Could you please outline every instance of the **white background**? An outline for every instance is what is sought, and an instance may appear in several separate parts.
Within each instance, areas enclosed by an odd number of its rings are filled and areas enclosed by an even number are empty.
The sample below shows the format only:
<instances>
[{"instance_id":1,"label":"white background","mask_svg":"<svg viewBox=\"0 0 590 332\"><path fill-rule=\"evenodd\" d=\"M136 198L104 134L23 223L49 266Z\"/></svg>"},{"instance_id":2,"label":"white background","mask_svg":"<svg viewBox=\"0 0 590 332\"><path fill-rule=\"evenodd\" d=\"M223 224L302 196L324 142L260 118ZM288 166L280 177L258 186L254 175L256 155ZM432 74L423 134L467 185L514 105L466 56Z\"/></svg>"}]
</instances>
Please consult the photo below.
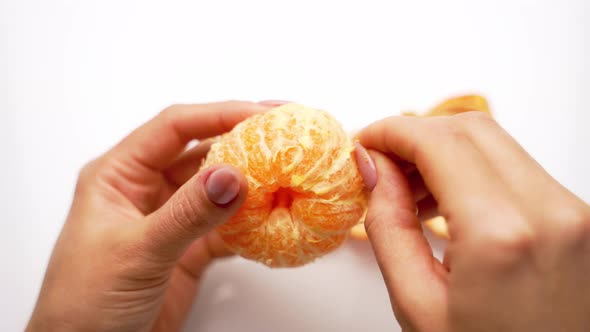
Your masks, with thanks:
<instances>
[{"instance_id":1,"label":"white background","mask_svg":"<svg viewBox=\"0 0 590 332\"><path fill-rule=\"evenodd\" d=\"M589 119L590 73L590 8L589 1L438 1L195 1L82 1L0 0L0 259L0 331L18 331L24 327L34 303L52 246L68 210L77 173L82 164L110 147L125 134L170 104L235 99L257 100L278 98L292 100L331 111L350 130L403 110L424 110L448 96L474 91L488 97L496 117L552 175L585 200L590 201ZM272 270L238 259L217 263L207 276L186 331L387 331L396 330L386 292L368 245L349 243L337 252L312 265L292 270Z\"/></svg>"}]
</instances>

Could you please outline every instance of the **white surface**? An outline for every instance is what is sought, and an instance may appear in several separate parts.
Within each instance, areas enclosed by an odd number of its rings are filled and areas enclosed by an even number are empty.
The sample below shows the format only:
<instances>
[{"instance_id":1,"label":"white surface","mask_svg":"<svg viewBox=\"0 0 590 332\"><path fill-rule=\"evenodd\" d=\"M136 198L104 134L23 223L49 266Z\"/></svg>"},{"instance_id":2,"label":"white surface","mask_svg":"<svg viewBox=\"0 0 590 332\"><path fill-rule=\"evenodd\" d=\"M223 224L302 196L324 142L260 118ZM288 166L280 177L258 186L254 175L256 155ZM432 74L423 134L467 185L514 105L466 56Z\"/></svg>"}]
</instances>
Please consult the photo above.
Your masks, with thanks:
<instances>
[{"instance_id":1,"label":"white surface","mask_svg":"<svg viewBox=\"0 0 590 332\"><path fill-rule=\"evenodd\" d=\"M590 202L589 117L587 99L590 94L589 1L291 1L82 1L0 0L0 146L1 262L0 331L22 330L34 303L52 246L67 212L78 168L167 105L180 102L203 102L230 98L257 100L272 98L290 99L332 111L350 130L404 109L426 109L447 96L472 91L487 95L498 119L558 180ZM272 271L241 260L218 263L209 273L186 331L392 331L396 327L381 278L367 246L347 246L317 263L297 270Z\"/></svg>"}]
</instances>

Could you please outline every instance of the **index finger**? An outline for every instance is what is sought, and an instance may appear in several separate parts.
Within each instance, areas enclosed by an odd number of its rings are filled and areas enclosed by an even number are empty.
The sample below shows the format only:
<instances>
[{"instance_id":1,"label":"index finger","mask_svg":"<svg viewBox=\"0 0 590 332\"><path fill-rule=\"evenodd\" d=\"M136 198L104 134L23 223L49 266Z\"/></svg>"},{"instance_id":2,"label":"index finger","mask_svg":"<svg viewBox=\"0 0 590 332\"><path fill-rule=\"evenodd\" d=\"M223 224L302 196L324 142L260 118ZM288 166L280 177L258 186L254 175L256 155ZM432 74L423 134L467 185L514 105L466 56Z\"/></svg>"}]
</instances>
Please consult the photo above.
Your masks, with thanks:
<instances>
[{"instance_id":1,"label":"index finger","mask_svg":"<svg viewBox=\"0 0 590 332\"><path fill-rule=\"evenodd\" d=\"M379 266L384 278L394 310L403 328L406 318L413 322L431 324L441 321L444 315L445 293L445 285L447 276L446 269L432 256L432 250L423 233L419 222L415 214L415 204L407 181L401 169L385 156L372 151L371 155L374 160L378 174L377 184L371 194L365 226ZM428 321L419 319L429 314L432 319ZM424 330L435 327L431 326L419 326Z\"/></svg>"},{"instance_id":2,"label":"index finger","mask_svg":"<svg viewBox=\"0 0 590 332\"><path fill-rule=\"evenodd\" d=\"M159 171L171 164L191 140L210 137L230 130L237 124L248 117L269 109L269 106L251 102L230 101L206 104L197 104L175 105L168 108L152 119L134 131L111 150L108 154L121 161L138 164L152 170Z\"/></svg>"},{"instance_id":3,"label":"index finger","mask_svg":"<svg viewBox=\"0 0 590 332\"><path fill-rule=\"evenodd\" d=\"M458 231L472 225L471 221L480 219L489 209L490 205L501 206L505 204L506 196L500 185L498 176L485 157L460 125L455 122L453 117L422 118L395 116L377 122L362 130L358 137L361 144L367 148L394 154L402 159L415 164L429 190L439 205L439 212L448 219L452 238L456 236ZM453 222L461 225L460 229L453 229Z\"/></svg>"}]
</instances>

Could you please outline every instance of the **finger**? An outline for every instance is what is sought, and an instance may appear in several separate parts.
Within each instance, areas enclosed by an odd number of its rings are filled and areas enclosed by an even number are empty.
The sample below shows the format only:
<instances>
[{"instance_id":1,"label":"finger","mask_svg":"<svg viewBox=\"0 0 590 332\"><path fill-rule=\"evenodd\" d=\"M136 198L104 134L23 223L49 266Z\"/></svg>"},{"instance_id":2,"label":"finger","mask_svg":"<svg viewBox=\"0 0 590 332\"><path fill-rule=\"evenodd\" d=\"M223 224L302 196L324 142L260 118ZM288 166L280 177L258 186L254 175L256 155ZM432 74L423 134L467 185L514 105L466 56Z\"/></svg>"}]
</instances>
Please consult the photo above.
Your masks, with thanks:
<instances>
[{"instance_id":1,"label":"finger","mask_svg":"<svg viewBox=\"0 0 590 332\"><path fill-rule=\"evenodd\" d=\"M190 276L195 280L199 279L206 268L214 259L233 255L233 252L226 247L218 232L212 231L190 245L179 261L179 266Z\"/></svg>"},{"instance_id":2,"label":"finger","mask_svg":"<svg viewBox=\"0 0 590 332\"><path fill-rule=\"evenodd\" d=\"M416 203L417 207L417 212L418 218L423 225L425 229L432 233L437 237L443 239L450 240L450 237L448 229L448 224L444 218L440 214L438 210L438 205L434 198L430 195Z\"/></svg>"},{"instance_id":3,"label":"finger","mask_svg":"<svg viewBox=\"0 0 590 332\"><path fill-rule=\"evenodd\" d=\"M443 322L445 298L445 286L439 275L440 263L433 256L432 251L427 240L423 234L415 213L415 205L407 182L401 170L385 156L379 153L371 152L377 168L378 174L377 184L371 194L365 226L389 292L392 303L400 322L408 321L410 322L439 324ZM432 330L434 326L423 326L416 330ZM434 318L428 321L421 319L426 314Z\"/></svg>"},{"instance_id":4,"label":"finger","mask_svg":"<svg viewBox=\"0 0 590 332\"><path fill-rule=\"evenodd\" d=\"M398 161L396 163L405 174L409 174L415 171L416 171L416 165L412 163L407 162L402 160Z\"/></svg>"},{"instance_id":5,"label":"finger","mask_svg":"<svg viewBox=\"0 0 590 332\"><path fill-rule=\"evenodd\" d=\"M229 166L216 166L202 171L188 181L159 209L149 216L142 238L147 242L148 250L155 256L170 260L175 260L179 258L193 241L218 226L229 220L237 211L243 202L247 193L247 183L243 174L236 168Z\"/></svg>"},{"instance_id":6,"label":"finger","mask_svg":"<svg viewBox=\"0 0 590 332\"><path fill-rule=\"evenodd\" d=\"M450 251L446 250L444 253L442 265L450 272L450 268L452 263L452 256L450 252Z\"/></svg>"},{"instance_id":7,"label":"finger","mask_svg":"<svg viewBox=\"0 0 590 332\"><path fill-rule=\"evenodd\" d=\"M260 101L259 104L265 105L267 106L276 107L291 103L293 102L282 100L263 100L265 101Z\"/></svg>"},{"instance_id":8,"label":"finger","mask_svg":"<svg viewBox=\"0 0 590 332\"><path fill-rule=\"evenodd\" d=\"M169 319L164 324L160 318L152 329L159 331L180 331L189 313L200 285L201 278L211 261L215 258L231 255L231 252L225 248L221 239L215 230L205 236L194 242L187 250L178 263L170 276L169 286L165 296L164 303L175 308L165 313Z\"/></svg>"},{"instance_id":9,"label":"finger","mask_svg":"<svg viewBox=\"0 0 590 332\"><path fill-rule=\"evenodd\" d=\"M170 183L178 187L182 186L186 182L196 174L200 168L202 161L206 156L209 151L212 144L213 144L213 140L209 139L198 144L198 145L183 153L167 168L163 172L163 173Z\"/></svg>"},{"instance_id":10,"label":"finger","mask_svg":"<svg viewBox=\"0 0 590 332\"><path fill-rule=\"evenodd\" d=\"M376 184L377 180L377 173L375 165L371 157L366 149L362 145L357 142L355 144L355 148L354 153L357 166L365 185L369 190L373 190Z\"/></svg>"},{"instance_id":11,"label":"finger","mask_svg":"<svg viewBox=\"0 0 590 332\"><path fill-rule=\"evenodd\" d=\"M107 154L123 162L140 165L150 170L158 171L169 166L184 149L187 143L193 139L199 139L217 135L230 130L238 123L250 116L269 109L269 107L257 103L232 101L218 103L195 105L175 105L165 110L153 119L133 132Z\"/></svg>"},{"instance_id":12,"label":"finger","mask_svg":"<svg viewBox=\"0 0 590 332\"><path fill-rule=\"evenodd\" d=\"M416 203L418 211L418 219L422 222L426 221L435 217L439 216L440 214L438 210L438 204L434 198L434 197L430 195Z\"/></svg>"},{"instance_id":13,"label":"finger","mask_svg":"<svg viewBox=\"0 0 590 332\"><path fill-rule=\"evenodd\" d=\"M373 124L363 130L359 137L360 141L365 147L393 153L410 162L415 164L423 179L426 186L439 204L441 214L450 221L461 224L451 229L459 232L469 227L472 220L477 220L480 216L488 213L490 207L497 201L505 201L507 194L497 182L497 175L490 167L488 163L460 126L456 125L450 117L432 118L400 117L391 117ZM450 234L454 238L459 238L459 234ZM454 218L448 218L451 211Z\"/></svg>"},{"instance_id":14,"label":"finger","mask_svg":"<svg viewBox=\"0 0 590 332\"><path fill-rule=\"evenodd\" d=\"M430 193L422 177L418 171L414 171L407 175L408 180L415 202L417 202L429 196Z\"/></svg>"},{"instance_id":15,"label":"finger","mask_svg":"<svg viewBox=\"0 0 590 332\"><path fill-rule=\"evenodd\" d=\"M533 212L539 211L537 202L544 201L555 204L554 208L559 209L562 205L562 197L572 196L569 192L557 182L509 134L494 120L487 114L476 112L470 112L455 116L457 121L470 136L475 146L481 151L485 151L485 157L498 176L514 194L515 198L527 204ZM546 188L548 190L531 190L540 187ZM547 194L553 195L553 199L547 199Z\"/></svg>"},{"instance_id":16,"label":"finger","mask_svg":"<svg viewBox=\"0 0 590 332\"><path fill-rule=\"evenodd\" d=\"M355 148L354 153L356 162L360 173L362 177L366 187L371 190L375 187L377 179L377 174L376 170L375 165L367 150L358 142L355 142ZM396 163L398 166L405 174L409 174L415 171L415 165L405 162L402 160L397 160ZM389 158L395 160L395 156L394 158ZM419 186L419 183L415 184Z\"/></svg>"}]
</instances>

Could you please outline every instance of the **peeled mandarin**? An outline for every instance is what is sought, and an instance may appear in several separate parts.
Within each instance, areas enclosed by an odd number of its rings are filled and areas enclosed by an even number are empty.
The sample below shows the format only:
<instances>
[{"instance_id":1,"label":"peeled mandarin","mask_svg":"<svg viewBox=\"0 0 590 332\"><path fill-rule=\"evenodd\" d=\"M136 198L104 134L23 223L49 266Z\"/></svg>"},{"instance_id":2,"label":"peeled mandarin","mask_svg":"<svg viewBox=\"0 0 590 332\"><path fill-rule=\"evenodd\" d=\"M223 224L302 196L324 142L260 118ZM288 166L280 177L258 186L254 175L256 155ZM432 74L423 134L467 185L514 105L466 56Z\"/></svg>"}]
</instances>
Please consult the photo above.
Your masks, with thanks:
<instances>
[{"instance_id":1,"label":"peeled mandarin","mask_svg":"<svg viewBox=\"0 0 590 332\"><path fill-rule=\"evenodd\" d=\"M354 147L352 140L333 116L326 112L291 103L277 107L267 112L255 115L243 121L213 144L204 162L203 168L218 164L230 164L241 170L248 181L249 189L245 202L236 215L228 222L217 229L229 249L245 258L260 262L270 267L291 267L304 265L336 249L344 242L351 228L365 217L368 195L352 154Z\"/></svg>"},{"instance_id":2,"label":"peeled mandarin","mask_svg":"<svg viewBox=\"0 0 590 332\"><path fill-rule=\"evenodd\" d=\"M430 117L433 116L447 116L461 113L469 111L477 111L491 114L487 100L483 97L478 95L465 95L448 99L439 104L426 113L421 115L413 112L404 112L403 115L412 116ZM442 216L438 216L424 222L425 227L435 235L435 236L446 239L450 239L447 222ZM350 234L353 239L364 240L368 239L364 226L365 225L359 224L352 228Z\"/></svg>"}]
</instances>

